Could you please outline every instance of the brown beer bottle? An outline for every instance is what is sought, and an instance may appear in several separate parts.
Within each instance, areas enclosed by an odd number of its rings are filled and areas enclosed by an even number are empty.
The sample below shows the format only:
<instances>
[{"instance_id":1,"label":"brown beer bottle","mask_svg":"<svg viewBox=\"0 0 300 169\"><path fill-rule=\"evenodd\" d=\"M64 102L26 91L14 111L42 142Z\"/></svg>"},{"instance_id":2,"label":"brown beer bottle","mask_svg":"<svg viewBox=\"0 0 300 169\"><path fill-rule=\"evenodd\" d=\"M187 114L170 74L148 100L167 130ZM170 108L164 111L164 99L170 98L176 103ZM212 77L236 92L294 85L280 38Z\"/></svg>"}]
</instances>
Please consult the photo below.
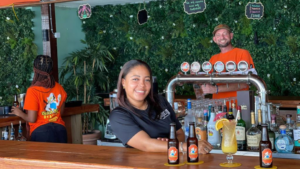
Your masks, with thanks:
<instances>
[{"instance_id":1,"label":"brown beer bottle","mask_svg":"<svg viewBox=\"0 0 300 169\"><path fill-rule=\"evenodd\" d=\"M262 132L261 139L259 147L260 163L260 167L265 168L271 168L273 164L272 155L272 145L270 141L269 141L267 125L266 124L262 124Z\"/></svg>"},{"instance_id":2,"label":"brown beer bottle","mask_svg":"<svg viewBox=\"0 0 300 169\"><path fill-rule=\"evenodd\" d=\"M187 139L187 161L190 163L197 163L198 161L198 139L196 138L195 131L195 124L194 122L190 122L189 125L189 135Z\"/></svg>"},{"instance_id":3,"label":"brown beer bottle","mask_svg":"<svg viewBox=\"0 0 300 169\"><path fill-rule=\"evenodd\" d=\"M170 126L170 132L168 142L168 164L179 164L179 142L176 136L176 125L175 123L171 123Z\"/></svg>"},{"instance_id":4,"label":"brown beer bottle","mask_svg":"<svg viewBox=\"0 0 300 169\"><path fill-rule=\"evenodd\" d=\"M14 99L13 106L18 107L19 107L18 97L17 94L15 94Z\"/></svg>"}]
</instances>

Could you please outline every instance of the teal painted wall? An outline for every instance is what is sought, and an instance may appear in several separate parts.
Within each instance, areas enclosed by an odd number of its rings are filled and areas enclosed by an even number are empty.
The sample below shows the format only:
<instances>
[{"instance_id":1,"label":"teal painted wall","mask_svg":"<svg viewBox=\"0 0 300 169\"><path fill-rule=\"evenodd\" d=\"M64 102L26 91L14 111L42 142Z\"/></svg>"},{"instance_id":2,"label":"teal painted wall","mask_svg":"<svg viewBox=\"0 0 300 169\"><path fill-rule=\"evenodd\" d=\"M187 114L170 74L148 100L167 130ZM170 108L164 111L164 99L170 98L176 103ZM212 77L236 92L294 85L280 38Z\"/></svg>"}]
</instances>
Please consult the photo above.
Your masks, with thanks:
<instances>
[{"instance_id":1,"label":"teal painted wall","mask_svg":"<svg viewBox=\"0 0 300 169\"><path fill-rule=\"evenodd\" d=\"M58 64L58 68L60 68L63 63L64 58L70 53L74 51L79 50L85 47L85 45L80 42L81 39L85 39L85 35L82 31L82 21L78 18L77 13L77 8L68 8L57 7L55 8L56 22L56 32L60 32L61 37L57 39ZM43 52L42 36L41 19L41 8L39 7L30 7L27 9L30 9L35 12L35 17L32 21L34 22L34 27L32 28L34 32L35 36L34 42L38 47L38 54L42 54Z\"/></svg>"},{"instance_id":2,"label":"teal painted wall","mask_svg":"<svg viewBox=\"0 0 300 169\"><path fill-rule=\"evenodd\" d=\"M80 42L81 39L85 40L85 35L82 31L82 21L78 18L77 13L78 8L65 8L57 7L55 8L56 14L56 28L57 32L60 32L61 37L57 39L58 61L58 67L60 68L63 63L64 58L68 56L68 54L74 51L79 50L80 50L86 46Z\"/></svg>"}]
</instances>

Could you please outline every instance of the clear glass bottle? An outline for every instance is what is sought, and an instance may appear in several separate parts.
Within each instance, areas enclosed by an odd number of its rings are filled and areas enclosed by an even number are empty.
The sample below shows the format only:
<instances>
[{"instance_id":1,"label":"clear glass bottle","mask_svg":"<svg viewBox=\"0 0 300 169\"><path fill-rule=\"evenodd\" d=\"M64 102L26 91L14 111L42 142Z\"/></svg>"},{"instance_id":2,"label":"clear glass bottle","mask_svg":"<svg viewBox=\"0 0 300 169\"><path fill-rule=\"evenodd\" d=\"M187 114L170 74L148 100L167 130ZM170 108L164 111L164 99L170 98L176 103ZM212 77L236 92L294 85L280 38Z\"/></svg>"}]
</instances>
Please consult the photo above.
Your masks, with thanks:
<instances>
[{"instance_id":1,"label":"clear glass bottle","mask_svg":"<svg viewBox=\"0 0 300 169\"><path fill-rule=\"evenodd\" d=\"M9 130L7 125L4 130L3 132L2 130L3 135L2 133L2 139L4 140L8 140Z\"/></svg>"},{"instance_id":2,"label":"clear glass bottle","mask_svg":"<svg viewBox=\"0 0 300 169\"><path fill-rule=\"evenodd\" d=\"M13 125L13 123L11 123L11 129L10 136L9 140L15 140L15 131Z\"/></svg>"},{"instance_id":3,"label":"clear glass bottle","mask_svg":"<svg viewBox=\"0 0 300 169\"><path fill-rule=\"evenodd\" d=\"M275 138L277 138L279 134L279 129L276 122L276 116L277 115L273 114L271 116L271 123L270 128L275 134Z\"/></svg>"},{"instance_id":4,"label":"clear glass bottle","mask_svg":"<svg viewBox=\"0 0 300 169\"><path fill-rule=\"evenodd\" d=\"M286 134L292 138L293 138L293 128L291 123L291 119L292 115L291 114L287 114L286 117L286 125L285 123L286 127Z\"/></svg>"},{"instance_id":5,"label":"clear glass bottle","mask_svg":"<svg viewBox=\"0 0 300 169\"><path fill-rule=\"evenodd\" d=\"M185 134L185 140L187 140L189 133L189 124L190 122L194 122L195 124L196 120L195 117L192 112L192 108L191 99L187 99L187 114L184 118Z\"/></svg>"},{"instance_id":6,"label":"clear glass bottle","mask_svg":"<svg viewBox=\"0 0 300 169\"><path fill-rule=\"evenodd\" d=\"M278 153L288 153L292 152L294 145L294 143L290 136L289 137L286 133L286 126L284 125L282 125L278 128L280 128L280 133L278 137L276 138L275 143L275 147Z\"/></svg>"},{"instance_id":7,"label":"clear glass bottle","mask_svg":"<svg viewBox=\"0 0 300 169\"><path fill-rule=\"evenodd\" d=\"M235 103L233 101L232 105L232 109L233 115L235 118L237 115L237 109Z\"/></svg>"},{"instance_id":8,"label":"clear glass bottle","mask_svg":"<svg viewBox=\"0 0 300 169\"><path fill-rule=\"evenodd\" d=\"M20 120L19 122L19 128L18 132L17 141L26 141L26 139L23 135L22 127L21 122Z\"/></svg>"},{"instance_id":9,"label":"clear glass bottle","mask_svg":"<svg viewBox=\"0 0 300 169\"><path fill-rule=\"evenodd\" d=\"M269 139L272 145L272 149L274 152L275 148L274 144L275 142L275 137L276 139L275 134L270 128L270 124L268 123L267 122L268 128L268 133Z\"/></svg>"},{"instance_id":10,"label":"clear glass bottle","mask_svg":"<svg viewBox=\"0 0 300 169\"><path fill-rule=\"evenodd\" d=\"M300 105L298 106L297 107L297 119L294 130L293 129L294 141L295 146L294 151L295 154L300 154Z\"/></svg>"},{"instance_id":11,"label":"clear glass bottle","mask_svg":"<svg viewBox=\"0 0 300 169\"><path fill-rule=\"evenodd\" d=\"M259 151L259 145L261 138L261 130L258 129L255 124L255 116L253 110L251 113L251 123L252 127L248 129L246 136L247 138L247 150L250 151Z\"/></svg>"},{"instance_id":12,"label":"clear glass bottle","mask_svg":"<svg viewBox=\"0 0 300 169\"><path fill-rule=\"evenodd\" d=\"M211 112L211 116L209 121L207 125L207 134L208 142L215 148L220 148L221 140L219 131L217 131L215 127L216 121L213 121L215 117L215 113L213 112Z\"/></svg>"}]
</instances>

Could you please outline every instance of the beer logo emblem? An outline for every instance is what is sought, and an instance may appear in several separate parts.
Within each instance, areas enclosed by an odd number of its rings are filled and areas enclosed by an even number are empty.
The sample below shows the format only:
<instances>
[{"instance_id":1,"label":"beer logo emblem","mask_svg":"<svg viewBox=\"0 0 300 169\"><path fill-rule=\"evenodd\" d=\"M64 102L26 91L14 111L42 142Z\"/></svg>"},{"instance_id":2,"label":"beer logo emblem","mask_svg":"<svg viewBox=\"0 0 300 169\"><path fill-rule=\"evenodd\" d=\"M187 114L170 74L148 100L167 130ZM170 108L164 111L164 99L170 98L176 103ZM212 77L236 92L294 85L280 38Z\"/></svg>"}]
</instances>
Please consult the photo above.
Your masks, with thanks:
<instances>
[{"instance_id":1,"label":"beer logo emblem","mask_svg":"<svg viewBox=\"0 0 300 169\"><path fill-rule=\"evenodd\" d=\"M211 71L212 67L211 63L207 61L205 61L202 65L202 67L203 71L207 72L207 73Z\"/></svg>"},{"instance_id":2,"label":"beer logo emblem","mask_svg":"<svg viewBox=\"0 0 300 169\"><path fill-rule=\"evenodd\" d=\"M190 67L188 62L183 62L181 65L181 70L184 72L188 72Z\"/></svg>"},{"instance_id":3,"label":"beer logo emblem","mask_svg":"<svg viewBox=\"0 0 300 169\"><path fill-rule=\"evenodd\" d=\"M224 70L224 66L223 62L219 61L214 64L214 69L217 70L215 71L219 73L223 71Z\"/></svg>"},{"instance_id":4,"label":"beer logo emblem","mask_svg":"<svg viewBox=\"0 0 300 169\"><path fill-rule=\"evenodd\" d=\"M196 159L198 156L198 148L195 144L191 144L193 145L190 145L188 149L189 153L189 158L192 159Z\"/></svg>"},{"instance_id":5,"label":"beer logo emblem","mask_svg":"<svg viewBox=\"0 0 300 169\"><path fill-rule=\"evenodd\" d=\"M195 73L199 72L201 67L200 63L198 62L193 62L191 65L191 71Z\"/></svg>"},{"instance_id":6,"label":"beer logo emblem","mask_svg":"<svg viewBox=\"0 0 300 169\"><path fill-rule=\"evenodd\" d=\"M268 148L267 148L263 150L262 153L262 162L266 165L270 165L272 162L272 151Z\"/></svg>"},{"instance_id":7,"label":"beer logo emblem","mask_svg":"<svg viewBox=\"0 0 300 169\"><path fill-rule=\"evenodd\" d=\"M177 161L178 157L178 149L175 147L170 147L168 151L168 158L170 162L174 162Z\"/></svg>"}]
</instances>

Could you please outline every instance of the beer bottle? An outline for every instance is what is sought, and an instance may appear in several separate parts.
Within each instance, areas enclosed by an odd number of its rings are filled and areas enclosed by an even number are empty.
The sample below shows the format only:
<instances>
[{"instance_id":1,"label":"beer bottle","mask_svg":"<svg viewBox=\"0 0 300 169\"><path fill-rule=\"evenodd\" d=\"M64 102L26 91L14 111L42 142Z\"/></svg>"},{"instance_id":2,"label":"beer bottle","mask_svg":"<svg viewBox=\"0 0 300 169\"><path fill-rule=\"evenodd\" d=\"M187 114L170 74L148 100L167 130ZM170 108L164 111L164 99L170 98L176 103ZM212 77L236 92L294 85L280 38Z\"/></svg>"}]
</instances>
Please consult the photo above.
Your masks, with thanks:
<instances>
[{"instance_id":1,"label":"beer bottle","mask_svg":"<svg viewBox=\"0 0 300 169\"><path fill-rule=\"evenodd\" d=\"M272 157L272 145L270 141L269 141L267 125L266 124L262 124L262 132L261 139L259 147L260 163L260 167L265 168L271 168L273 164Z\"/></svg>"},{"instance_id":2,"label":"beer bottle","mask_svg":"<svg viewBox=\"0 0 300 169\"><path fill-rule=\"evenodd\" d=\"M170 132L168 142L168 164L179 164L179 142L176 136L176 125L175 123L171 123L170 126Z\"/></svg>"},{"instance_id":3,"label":"beer bottle","mask_svg":"<svg viewBox=\"0 0 300 169\"><path fill-rule=\"evenodd\" d=\"M18 97L17 94L15 94L14 99L13 106L18 107L19 107Z\"/></svg>"},{"instance_id":4,"label":"beer bottle","mask_svg":"<svg viewBox=\"0 0 300 169\"><path fill-rule=\"evenodd\" d=\"M187 141L187 161L190 163L197 163L198 161L198 139L196 138L195 131L195 124L194 122L190 122L189 125L189 135Z\"/></svg>"}]
</instances>

